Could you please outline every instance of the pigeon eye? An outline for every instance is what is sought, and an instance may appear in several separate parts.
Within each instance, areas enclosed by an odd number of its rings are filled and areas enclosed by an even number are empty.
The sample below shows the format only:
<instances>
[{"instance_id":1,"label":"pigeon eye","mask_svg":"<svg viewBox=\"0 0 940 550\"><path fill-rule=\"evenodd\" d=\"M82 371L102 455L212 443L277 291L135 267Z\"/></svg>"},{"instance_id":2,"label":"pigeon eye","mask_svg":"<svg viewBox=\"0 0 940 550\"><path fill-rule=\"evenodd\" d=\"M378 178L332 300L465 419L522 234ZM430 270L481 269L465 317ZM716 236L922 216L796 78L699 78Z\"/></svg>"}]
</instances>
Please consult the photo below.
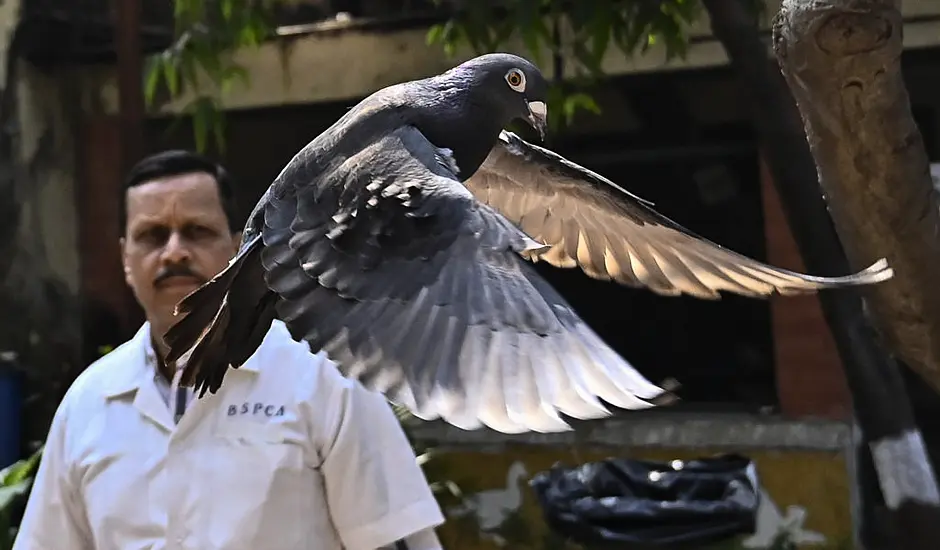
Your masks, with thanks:
<instances>
[{"instance_id":1,"label":"pigeon eye","mask_svg":"<svg viewBox=\"0 0 940 550\"><path fill-rule=\"evenodd\" d=\"M520 92L524 92L526 83L524 74L519 69L512 69L506 73L505 78L510 87L515 91Z\"/></svg>"}]
</instances>

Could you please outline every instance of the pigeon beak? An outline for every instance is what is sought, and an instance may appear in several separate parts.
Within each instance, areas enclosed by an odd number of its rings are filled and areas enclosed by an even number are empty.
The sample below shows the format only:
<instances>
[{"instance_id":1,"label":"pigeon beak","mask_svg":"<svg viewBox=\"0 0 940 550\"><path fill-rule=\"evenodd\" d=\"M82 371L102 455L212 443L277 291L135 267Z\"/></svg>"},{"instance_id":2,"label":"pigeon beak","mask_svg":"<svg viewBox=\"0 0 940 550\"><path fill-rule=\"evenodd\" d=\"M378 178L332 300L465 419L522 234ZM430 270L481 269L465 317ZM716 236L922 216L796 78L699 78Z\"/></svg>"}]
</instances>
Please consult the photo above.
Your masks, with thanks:
<instances>
[{"instance_id":1,"label":"pigeon beak","mask_svg":"<svg viewBox=\"0 0 940 550\"><path fill-rule=\"evenodd\" d=\"M546 102L538 101L527 102L529 113L528 120L532 127L538 131L541 140L544 141L546 132L547 122L547 107L545 103Z\"/></svg>"}]
</instances>

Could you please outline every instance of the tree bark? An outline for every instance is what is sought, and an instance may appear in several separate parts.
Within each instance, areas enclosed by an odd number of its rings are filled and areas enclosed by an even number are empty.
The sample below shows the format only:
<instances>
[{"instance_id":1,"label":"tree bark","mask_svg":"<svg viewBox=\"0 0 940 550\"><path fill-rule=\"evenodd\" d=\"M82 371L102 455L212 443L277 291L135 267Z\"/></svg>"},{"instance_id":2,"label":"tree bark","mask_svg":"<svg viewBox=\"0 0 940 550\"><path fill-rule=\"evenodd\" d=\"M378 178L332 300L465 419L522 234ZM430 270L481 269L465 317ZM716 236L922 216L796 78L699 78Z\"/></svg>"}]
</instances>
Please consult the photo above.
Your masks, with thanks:
<instances>
[{"instance_id":1,"label":"tree bark","mask_svg":"<svg viewBox=\"0 0 940 550\"><path fill-rule=\"evenodd\" d=\"M849 259L855 267L885 256L895 271L893 280L863 289L877 325L891 349L940 393L940 203L929 176L929 164L921 135L913 119L900 67L903 23L896 0L837 0L815 1L785 0L774 22L774 52L800 110L833 220Z\"/></svg>"},{"instance_id":2,"label":"tree bark","mask_svg":"<svg viewBox=\"0 0 940 550\"><path fill-rule=\"evenodd\" d=\"M900 546L911 549L932 548L940 535L940 509L935 508L937 492L936 484L901 376L893 361L869 328L859 293L852 291L822 292L819 298L845 369L847 381L852 392L855 414L864 434L866 446L871 452L879 483L889 505L889 517L898 540L888 544L889 548ZM746 90L754 122L776 187L802 257L810 272L833 275L850 272L849 264L819 188L816 164L808 144L799 111L776 64L771 59L758 31L757 20L746 8L742 0L702 0L710 16L713 33L728 53L731 65ZM899 505L897 486L908 499L904 506ZM864 526L863 534L873 534L872 526ZM878 515L870 507L865 515L869 518ZM874 540L864 540L867 548L874 548ZM862 503L869 506L873 503L869 495Z\"/></svg>"}]
</instances>

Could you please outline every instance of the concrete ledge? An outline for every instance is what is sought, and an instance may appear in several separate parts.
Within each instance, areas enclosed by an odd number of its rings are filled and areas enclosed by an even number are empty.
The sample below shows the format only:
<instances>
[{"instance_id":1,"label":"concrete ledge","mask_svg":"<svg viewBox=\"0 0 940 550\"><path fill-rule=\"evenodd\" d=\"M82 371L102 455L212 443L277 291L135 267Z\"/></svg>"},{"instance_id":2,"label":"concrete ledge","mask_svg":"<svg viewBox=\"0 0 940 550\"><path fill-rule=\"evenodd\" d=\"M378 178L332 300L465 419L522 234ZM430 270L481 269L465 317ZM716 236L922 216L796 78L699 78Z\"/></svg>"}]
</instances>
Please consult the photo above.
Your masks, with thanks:
<instances>
[{"instance_id":1,"label":"concrete ledge","mask_svg":"<svg viewBox=\"0 0 940 550\"><path fill-rule=\"evenodd\" d=\"M789 420L776 417L726 414L655 413L637 413L629 417L579 423L573 432L550 434L533 433L514 435L501 434L490 430L465 431L440 422L420 423L409 430L418 440L446 445L495 445L508 444L633 446L647 448L677 448L706 447L710 448L811 450L824 451L844 451L852 445L852 427L850 423L819 420Z\"/></svg>"},{"instance_id":2,"label":"concrete ledge","mask_svg":"<svg viewBox=\"0 0 940 550\"><path fill-rule=\"evenodd\" d=\"M436 74L473 55L466 49L456 52L455 59L447 59L439 45L426 45L427 29L365 30L334 25L327 29L283 37L255 49L236 52L235 58L250 74L250 86L238 84L222 99L227 109L233 110L356 99L390 84ZM711 35L707 17L703 17L687 30L691 42L686 58L666 63L664 48L652 46L647 54L628 57L612 47L601 63L607 74L614 75L723 66L728 62L723 48ZM919 48L940 45L940 0L908 0L903 3L905 48ZM77 67L75 76L82 82L84 110L90 114L116 114L118 99L115 67ZM184 97L162 106L154 115L179 113L192 97ZM780 0L769 0L762 22L763 29L768 29L772 18L779 10ZM571 53L564 56L566 74L579 71L579 64ZM505 51L526 54L520 40L507 45ZM541 66L551 78L551 64L541 59Z\"/></svg>"}]
</instances>

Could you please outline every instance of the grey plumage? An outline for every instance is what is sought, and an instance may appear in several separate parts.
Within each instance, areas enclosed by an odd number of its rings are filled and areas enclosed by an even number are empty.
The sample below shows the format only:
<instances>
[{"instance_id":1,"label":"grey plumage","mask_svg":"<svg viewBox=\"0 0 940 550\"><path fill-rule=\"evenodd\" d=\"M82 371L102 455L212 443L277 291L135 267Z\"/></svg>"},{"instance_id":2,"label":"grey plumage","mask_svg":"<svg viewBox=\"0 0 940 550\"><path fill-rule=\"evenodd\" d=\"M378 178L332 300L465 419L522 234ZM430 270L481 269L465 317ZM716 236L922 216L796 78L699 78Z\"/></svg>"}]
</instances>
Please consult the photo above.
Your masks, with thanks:
<instances>
[{"instance_id":1,"label":"grey plumage","mask_svg":"<svg viewBox=\"0 0 940 550\"><path fill-rule=\"evenodd\" d=\"M345 375L356 378L426 419L440 418L469 430L485 425L503 432L568 430L559 413L586 420L610 414L597 397L617 407L642 410L670 395L647 380L603 342L530 264L541 259L560 267L579 266L588 275L667 294L683 293L715 299L721 290L752 296L799 293L837 286L872 283L890 278L891 271L882 260L859 274L838 278L811 277L767 266L698 238L604 178L501 129L513 118L524 118L543 132L546 83L536 68L517 56L494 54L477 58L436 77L386 88L364 100L304 148L283 170L256 206L245 228L242 247L227 269L181 302L179 310L188 314L165 335L174 361L189 350L182 383L215 392L229 366L238 367L255 351L274 317L284 320L293 337L330 354Z\"/></svg>"}]
</instances>

